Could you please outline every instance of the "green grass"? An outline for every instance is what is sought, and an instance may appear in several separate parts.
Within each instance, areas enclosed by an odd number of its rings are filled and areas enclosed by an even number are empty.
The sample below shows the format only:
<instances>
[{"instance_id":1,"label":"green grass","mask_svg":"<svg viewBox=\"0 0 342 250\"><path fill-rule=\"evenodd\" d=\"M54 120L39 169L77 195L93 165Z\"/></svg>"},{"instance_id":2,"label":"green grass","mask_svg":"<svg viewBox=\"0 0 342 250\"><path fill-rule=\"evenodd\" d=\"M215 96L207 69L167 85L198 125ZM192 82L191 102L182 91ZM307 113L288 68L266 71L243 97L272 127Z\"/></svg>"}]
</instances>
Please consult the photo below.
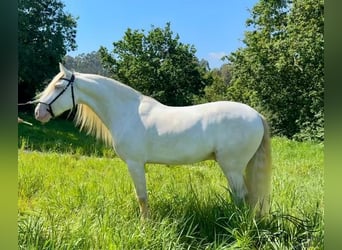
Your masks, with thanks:
<instances>
[{"instance_id":1,"label":"green grass","mask_svg":"<svg viewBox=\"0 0 342 250\"><path fill-rule=\"evenodd\" d=\"M20 113L19 117L33 124L33 126L29 126L24 124L19 124L18 138L18 147L28 150L35 150L45 152L53 152L74 154L89 155L99 157L111 157L115 156L115 152L91 136L87 136L84 132L80 132L71 121L61 119L57 118L52 120L45 124L43 124L35 120L33 114Z\"/></svg>"},{"instance_id":2,"label":"green grass","mask_svg":"<svg viewBox=\"0 0 342 250\"><path fill-rule=\"evenodd\" d=\"M300 143L281 138L273 138L273 189L272 212L269 217L258 219L252 217L246 208L234 206L226 189L226 181L217 164L212 161L202 162L194 165L167 167L159 165L148 165L146 168L150 202L151 218L145 222L140 222L138 205L135 198L133 186L125 165L111 150L75 129L69 121L54 120L51 124L42 125L35 123L33 127L19 125L18 164L19 171L18 220L20 249L323 249L323 145L310 143ZM57 148L53 143L54 135L58 135L60 143ZM23 117L31 122L30 117Z\"/></svg>"}]
</instances>

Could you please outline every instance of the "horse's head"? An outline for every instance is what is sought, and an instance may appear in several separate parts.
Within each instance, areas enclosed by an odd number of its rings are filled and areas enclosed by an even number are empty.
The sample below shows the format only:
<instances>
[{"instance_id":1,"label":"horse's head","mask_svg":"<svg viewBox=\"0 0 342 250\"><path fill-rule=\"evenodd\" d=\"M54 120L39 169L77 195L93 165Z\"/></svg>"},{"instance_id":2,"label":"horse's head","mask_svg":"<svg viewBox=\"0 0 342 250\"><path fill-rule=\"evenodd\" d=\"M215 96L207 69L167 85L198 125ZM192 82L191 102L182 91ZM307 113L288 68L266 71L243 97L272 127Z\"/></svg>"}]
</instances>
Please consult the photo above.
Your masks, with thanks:
<instances>
[{"instance_id":1,"label":"horse's head","mask_svg":"<svg viewBox=\"0 0 342 250\"><path fill-rule=\"evenodd\" d=\"M38 95L37 105L35 109L35 118L40 121L45 123L49 121L53 117L57 116L61 114L67 110L75 107L74 85L75 77L73 73L68 70L61 64L59 64L60 69L60 73L56 75L52 81L48 85L43 92Z\"/></svg>"}]
</instances>

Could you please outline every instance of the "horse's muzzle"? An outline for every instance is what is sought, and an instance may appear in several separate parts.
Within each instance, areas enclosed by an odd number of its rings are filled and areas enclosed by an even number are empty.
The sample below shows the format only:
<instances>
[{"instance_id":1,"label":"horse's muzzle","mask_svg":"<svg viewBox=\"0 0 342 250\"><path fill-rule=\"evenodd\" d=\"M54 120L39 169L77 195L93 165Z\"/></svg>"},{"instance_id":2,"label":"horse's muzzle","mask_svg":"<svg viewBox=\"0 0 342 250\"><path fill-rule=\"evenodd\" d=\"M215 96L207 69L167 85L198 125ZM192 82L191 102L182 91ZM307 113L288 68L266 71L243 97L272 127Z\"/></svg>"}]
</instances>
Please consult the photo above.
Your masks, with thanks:
<instances>
[{"instance_id":1,"label":"horse's muzzle","mask_svg":"<svg viewBox=\"0 0 342 250\"><path fill-rule=\"evenodd\" d=\"M35 119L43 123L45 123L49 121L52 117L50 111L49 113L48 108L46 104L42 104L40 103L36 106L35 111Z\"/></svg>"}]
</instances>

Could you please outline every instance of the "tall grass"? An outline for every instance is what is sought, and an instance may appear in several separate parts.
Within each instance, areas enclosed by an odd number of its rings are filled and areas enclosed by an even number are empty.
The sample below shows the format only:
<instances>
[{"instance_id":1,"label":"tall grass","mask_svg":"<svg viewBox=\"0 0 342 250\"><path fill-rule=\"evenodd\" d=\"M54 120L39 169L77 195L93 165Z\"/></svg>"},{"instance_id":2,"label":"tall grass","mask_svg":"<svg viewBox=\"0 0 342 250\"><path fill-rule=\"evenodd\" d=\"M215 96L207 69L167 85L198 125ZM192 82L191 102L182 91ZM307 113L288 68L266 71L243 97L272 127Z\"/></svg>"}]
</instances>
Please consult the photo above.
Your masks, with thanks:
<instances>
[{"instance_id":1,"label":"tall grass","mask_svg":"<svg viewBox=\"0 0 342 250\"><path fill-rule=\"evenodd\" d=\"M19 235L19 249L26 249L251 249L323 249L323 145L307 143L299 143L280 138L272 139L274 161L272 212L267 218L254 218L247 208L233 204L226 188L226 181L216 162L209 161L191 165L167 167L158 165L148 165L146 168L150 202L151 218L144 222L140 221L138 205L135 198L133 186L126 167L121 160L108 154L91 153L90 149L67 150L55 149L41 138L42 146L32 145L28 147L21 141L18 151L19 185L18 215ZM20 130L21 140L38 141L39 134L31 133L31 138ZM69 136L62 134L63 143L67 145ZM77 134L82 141L87 136ZM82 148L81 144L74 146ZM56 121L57 126L62 123Z\"/></svg>"}]
</instances>

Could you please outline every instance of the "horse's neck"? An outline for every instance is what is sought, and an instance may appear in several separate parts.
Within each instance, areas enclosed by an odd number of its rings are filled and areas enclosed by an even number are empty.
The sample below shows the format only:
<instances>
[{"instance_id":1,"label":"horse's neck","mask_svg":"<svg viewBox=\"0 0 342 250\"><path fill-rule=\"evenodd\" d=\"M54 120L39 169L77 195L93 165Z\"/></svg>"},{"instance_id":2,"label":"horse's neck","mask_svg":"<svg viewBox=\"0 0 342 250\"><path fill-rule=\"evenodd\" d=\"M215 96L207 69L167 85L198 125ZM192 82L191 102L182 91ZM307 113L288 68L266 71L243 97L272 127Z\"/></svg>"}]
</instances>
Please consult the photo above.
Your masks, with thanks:
<instances>
[{"instance_id":1,"label":"horse's neck","mask_svg":"<svg viewBox=\"0 0 342 250\"><path fill-rule=\"evenodd\" d=\"M127 86L116 82L112 80L100 77L97 81L97 79L93 79L90 81L85 80L80 86L80 94L79 98L80 103L86 104L88 106L94 111L105 124L108 128L112 128L115 124L120 123L122 118L128 113L133 111L137 106L139 102L140 97L140 93L135 91Z\"/></svg>"}]
</instances>

